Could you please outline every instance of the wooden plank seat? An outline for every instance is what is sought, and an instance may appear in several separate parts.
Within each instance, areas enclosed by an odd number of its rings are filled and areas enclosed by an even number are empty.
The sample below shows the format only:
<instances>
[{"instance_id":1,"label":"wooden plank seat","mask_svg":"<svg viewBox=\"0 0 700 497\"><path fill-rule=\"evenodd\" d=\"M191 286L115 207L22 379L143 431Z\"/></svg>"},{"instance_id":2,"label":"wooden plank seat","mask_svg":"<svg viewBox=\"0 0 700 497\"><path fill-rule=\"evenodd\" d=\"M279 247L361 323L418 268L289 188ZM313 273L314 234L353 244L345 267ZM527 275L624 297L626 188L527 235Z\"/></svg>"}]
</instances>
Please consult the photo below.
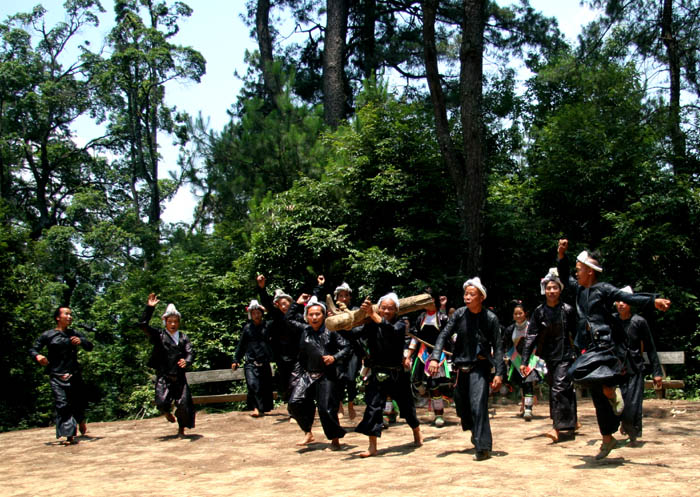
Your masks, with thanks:
<instances>
[{"instance_id":1,"label":"wooden plank seat","mask_svg":"<svg viewBox=\"0 0 700 497\"><path fill-rule=\"evenodd\" d=\"M197 371L186 372L187 381L189 385L195 385L230 381L245 381L244 369L240 368L235 371L231 369L224 369ZM225 394L203 395L192 396L194 404L205 404L235 402L245 402L247 397L247 393L229 393ZM273 398L277 399L277 393L273 391Z\"/></svg>"}]
</instances>

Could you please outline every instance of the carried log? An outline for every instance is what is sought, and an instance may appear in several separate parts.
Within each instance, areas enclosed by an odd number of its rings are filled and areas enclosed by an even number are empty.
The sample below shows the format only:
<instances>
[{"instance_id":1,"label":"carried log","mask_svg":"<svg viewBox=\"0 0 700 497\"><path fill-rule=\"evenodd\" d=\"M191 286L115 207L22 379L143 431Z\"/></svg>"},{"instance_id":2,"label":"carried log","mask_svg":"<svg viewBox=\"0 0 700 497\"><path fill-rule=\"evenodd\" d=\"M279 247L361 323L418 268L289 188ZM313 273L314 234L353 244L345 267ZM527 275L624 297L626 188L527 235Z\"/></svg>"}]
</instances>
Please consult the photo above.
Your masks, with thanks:
<instances>
[{"instance_id":1,"label":"carried log","mask_svg":"<svg viewBox=\"0 0 700 497\"><path fill-rule=\"evenodd\" d=\"M361 309L351 311L341 311L334 315L327 318L325 322L326 328L331 331L348 330L365 323L368 319L367 314ZM408 314L415 311L425 309L434 303L432 297L427 293L399 299L399 306L398 315ZM376 304L372 306L377 313L378 307Z\"/></svg>"}]
</instances>

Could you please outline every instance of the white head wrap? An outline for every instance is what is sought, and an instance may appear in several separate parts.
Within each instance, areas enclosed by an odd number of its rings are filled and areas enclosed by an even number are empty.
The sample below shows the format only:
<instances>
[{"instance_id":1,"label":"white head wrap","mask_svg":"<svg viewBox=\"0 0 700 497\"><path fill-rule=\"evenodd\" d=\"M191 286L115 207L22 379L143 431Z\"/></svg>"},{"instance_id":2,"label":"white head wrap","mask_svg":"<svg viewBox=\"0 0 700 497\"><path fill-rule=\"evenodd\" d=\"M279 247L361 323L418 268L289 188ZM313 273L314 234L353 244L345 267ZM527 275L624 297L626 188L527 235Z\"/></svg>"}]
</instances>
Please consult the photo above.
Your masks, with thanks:
<instances>
[{"instance_id":1,"label":"white head wrap","mask_svg":"<svg viewBox=\"0 0 700 497\"><path fill-rule=\"evenodd\" d=\"M633 290L632 290L631 286L628 285L620 289L620 291L625 293L632 294L633 294Z\"/></svg>"},{"instance_id":2,"label":"white head wrap","mask_svg":"<svg viewBox=\"0 0 700 497\"><path fill-rule=\"evenodd\" d=\"M326 307L323 303L318 300L316 296L312 296L307 303L304 310L304 318L308 323L308 310L313 306L320 306L323 310L324 317L326 314Z\"/></svg>"},{"instance_id":3,"label":"white head wrap","mask_svg":"<svg viewBox=\"0 0 700 497\"><path fill-rule=\"evenodd\" d=\"M463 291L464 289L465 291L468 286L473 286L477 288L482 294L485 300L487 296L487 293L486 289L481 282L480 278L478 276L468 279L463 285Z\"/></svg>"},{"instance_id":4,"label":"white head wrap","mask_svg":"<svg viewBox=\"0 0 700 497\"><path fill-rule=\"evenodd\" d=\"M550 268L546 276L542 278L540 283L541 289L541 294L545 296L545 289L548 282L553 281L559 285L560 289L564 290L563 289L563 285L559 277L558 270L556 267Z\"/></svg>"},{"instance_id":5,"label":"white head wrap","mask_svg":"<svg viewBox=\"0 0 700 497\"><path fill-rule=\"evenodd\" d=\"M378 302L378 306L380 306L383 301L386 300L390 300L394 302L396 307L397 312L398 311L400 307L399 300L397 294L393 292L391 292L381 297Z\"/></svg>"},{"instance_id":6,"label":"white head wrap","mask_svg":"<svg viewBox=\"0 0 700 497\"><path fill-rule=\"evenodd\" d=\"M164 322L165 322L168 317L172 316L176 316L179 320L181 319L181 315L177 310L174 304L170 303L167 307L164 313L161 317Z\"/></svg>"},{"instance_id":7,"label":"white head wrap","mask_svg":"<svg viewBox=\"0 0 700 497\"><path fill-rule=\"evenodd\" d=\"M291 296L287 294L281 289L276 289L274 293L273 302L274 303L281 299L288 299L293 304L293 300Z\"/></svg>"},{"instance_id":8,"label":"white head wrap","mask_svg":"<svg viewBox=\"0 0 700 497\"><path fill-rule=\"evenodd\" d=\"M585 265L598 272L602 272L603 270L602 268L591 261L588 252L584 250L577 256L577 260Z\"/></svg>"},{"instance_id":9,"label":"white head wrap","mask_svg":"<svg viewBox=\"0 0 700 497\"><path fill-rule=\"evenodd\" d=\"M334 290L334 299L337 299L338 295L341 291L345 291L349 293L350 294L352 294L352 290L350 286L345 282L344 282Z\"/></svg>"},{"instance_id":10,"label":"white head wrap","mask_svg":"<svg viewBox=\"0 0 700 497\"><path fill-rule=\"evenodd\" d=\"M263 313L267 311L266 310L257 300L253 299L247 307L246 310L248 314L248 318L252 320L252 311L258 309L256 310L261 310Z\"/></svg>"}]
</instances>

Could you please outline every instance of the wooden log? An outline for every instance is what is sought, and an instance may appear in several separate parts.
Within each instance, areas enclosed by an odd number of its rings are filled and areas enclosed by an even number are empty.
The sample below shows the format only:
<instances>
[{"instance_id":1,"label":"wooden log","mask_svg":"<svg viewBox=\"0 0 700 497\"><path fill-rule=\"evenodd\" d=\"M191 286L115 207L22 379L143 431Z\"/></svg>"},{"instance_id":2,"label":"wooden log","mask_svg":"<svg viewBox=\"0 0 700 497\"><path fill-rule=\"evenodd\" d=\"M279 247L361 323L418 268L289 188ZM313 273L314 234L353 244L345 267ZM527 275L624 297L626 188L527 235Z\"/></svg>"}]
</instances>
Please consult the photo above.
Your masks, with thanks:
<instances>
[{"instance_id":1,"label":"wooden log","mask_svg":"<svg viewBox=\"0 0 700 497\"><path fill-rule=\"evenodd\" d=\"M365 323L368 319L366 314L363 310L359 309L354 311L338 312L340 313L328 317L325 322L326 328L331 331L348 330ZM432 297L428 294L422 294L418 295L399 299L399 306L398 315L406 314L429 307L433 302ZM377 313L378 309L376 304L372 306Z\"/></svg>"}]
</instances>

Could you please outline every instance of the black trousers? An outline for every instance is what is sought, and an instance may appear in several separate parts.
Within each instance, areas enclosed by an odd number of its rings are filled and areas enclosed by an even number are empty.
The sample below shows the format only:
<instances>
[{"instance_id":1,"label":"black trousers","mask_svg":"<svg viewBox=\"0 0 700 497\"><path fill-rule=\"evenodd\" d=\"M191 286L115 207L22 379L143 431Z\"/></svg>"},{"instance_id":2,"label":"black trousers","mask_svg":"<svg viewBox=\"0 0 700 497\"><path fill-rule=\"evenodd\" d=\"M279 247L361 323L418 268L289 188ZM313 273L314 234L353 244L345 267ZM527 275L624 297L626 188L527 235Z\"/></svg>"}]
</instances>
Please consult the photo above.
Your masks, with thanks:
<instances>
[{"instance_id":1,"label":"black trousers","mask_svg":"<svg viewBox=\"0 0 700 497\"><path fill-rule=\"evenodd\" d=\"M388 396L397 402L399 408L400 416L405 419L408 425L413 429L419 426L419 421L417 417L410 382L410 374L402 369L398 370L384 371L380 369L373 369L365 389L365 396L366 408L361 422L356 427L355 431L369 436L381 437L383 426L383 408ZM386 378L381 382L378 373L386 374Z\"/></svg>"},{"instance_id":2,"label":"black trousers","mask_svg":"<svg viewBox=\"0 0 700 497\"><path fill-rule=\"evenodd\" d=\"M457 414L460 418L463 431L472 430L472 440L477 450L492 450L492 437L489 419L488 406L490 367L490 363L478 364L469 372L459 371L455 388L455 405Z\"/></svg>"},{"instance_id":3,"label":"black trousers","mask_svg":"<svg viewBox=\"0 0 700 497\"><path fill-rule=\"evenodd\" d=\"M354 402L357 395L356 377L357 377L359 371L359 367L361 363L359 357L353 353L344 365L341 373L339 377L340 387L340 398L342 402L346 397L348 402Z\"/></svg>"},{"instance_id":4,"label":"black trousers","mask_svg":"<svg viewBox=\"0 0 700 497\"><path fill-rule=\"evenodd\" d=\"M551 360L547 361L548 371L546 376L546 380L549 385L550 393L549 397L550 415L553 421L553 427L560 431L571 431L575 430L577 422L577 408L576 397L572 378L568 375L567 371L571 366L574 360L565 360L557 361Z\"/></svg>"},{"instance_id":5,"label":"black trousers","mask_svg":"<svg viewBox=\"0 0 700 497\"><path fill-rule=\"evenodd\" d=\"M302 430L306 433L310 432L312 428L316 409L318 409L320 421L325 435L329 440L344 437L346 432L340 425L338 418L338 410L340 401L339 394L339 386L337 380L323 375L316 379L311 378L308 373L304 372L296 378L288 404L288 411L291 417L295 419Z\"/></svg>"},{"instance_id":6,"label":"black trousers","mask_svg":"<svg viewBox=\"0 0 700 497\"><path fill-rule=\"evenodd\" d=\"M273 407L272 376L271 368L269 363L264 363L258 366L253 363L246 363L244 366L244 371L247 387L247 404L249 409L253 409L257 408L260 412L269 412Z\"/></svg>"},{"instance_id":7,"label":"black trousers","mask_svg":"<svg viewBox=\"0 0 700 497\"><path fill-rule=\"evenodd\" d=\"M277 391L280 397L284 402L288 401L291 393L292 385L295 372L296 361L287 361L281 358L276 361L276 369L275 378L274 378Z\"/></svg>"},{"instance_id":8,"label":"black trousers","mask_svg":"<svg viewBox=\"0 0 700 497\"><path fill-rule=\"evenodd\" d=\"M642 404L644 396L644 375L642 373L628 375L628 379L621 387L625 405L621 418L622 427L627 434L636 437L641 437L642 433Z\"/></svg>"},{"instance_id":9,"label":"black trousers","mask_svg":"<svg viewBox=\"0 0 700 497\"><path fill-rule=\"evenodd\" d=\"M615 415L615 414L608 398L603 393L603 384L593 384L590 388L592 398L596 412L596 416L601 435L611 435L617 431L620 425L620 416Z\"/></svg>"},{"instance_id":10,"label":"black trousers","mask_svg":"<svg viewBox=\"0 0 700 497\"><path fill-rule=\"evenodd\" d=\"M72 375L69 379L64 380L60 377L55 375L51 375L50 380L50 384L54 398L55 412L56 438L76 436L78 424L85 420L86 401L84 384L80 372Z\"/></svg>"},{"instance_id":11,"label":"black trousers","mask_svg":"<svg viewBox=\"0 0 700 497\"><path fill-rule=\"evenodd\" d=\"M155 382L155 402L158 409L163 413L170 412L173 404L175 405L175 416L180 428L195 428L195 409L186 379L184 373L181 375L157 375Z\"/></svg>"}]
</instances>

